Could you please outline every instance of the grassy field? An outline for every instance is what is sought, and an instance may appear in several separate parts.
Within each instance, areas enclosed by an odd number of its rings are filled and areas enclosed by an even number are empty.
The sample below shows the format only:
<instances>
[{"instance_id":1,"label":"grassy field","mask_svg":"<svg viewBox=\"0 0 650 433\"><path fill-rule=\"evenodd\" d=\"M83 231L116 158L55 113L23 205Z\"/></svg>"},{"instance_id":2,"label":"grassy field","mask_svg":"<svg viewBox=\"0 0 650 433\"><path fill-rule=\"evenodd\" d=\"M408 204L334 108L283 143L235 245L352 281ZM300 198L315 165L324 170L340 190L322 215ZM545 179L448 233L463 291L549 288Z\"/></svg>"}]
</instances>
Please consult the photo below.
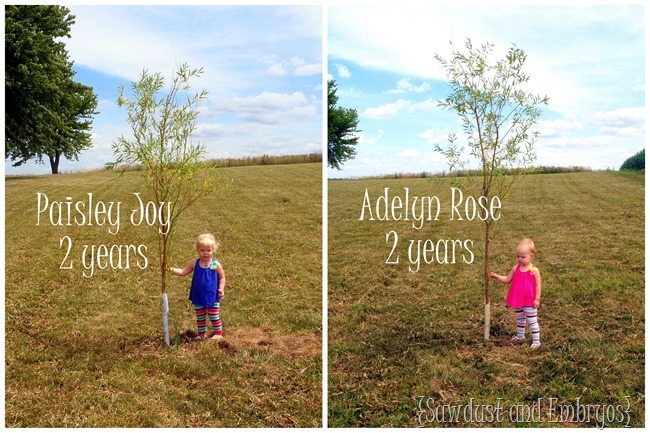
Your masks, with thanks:
<instances>
[{"instance_id":1,"label":"grassy field","mask_svg":"<svg viewBox=\"0 0 650 433\"><path fill-rule=\"evenodd\" d=\"M223 168L224 181L231 184L217 195L200 201L186 211L179 226L172 261L179 268L196 255L192 246L198 233L213 232L222 244L217 256L224 266L228 282L222 308L225 342L189 342L184 338L196 330L195 314L187 297L191 277L173 277L169 291L172 347L164 347L161 328L160 277L156 270L156 244L153 230L129 223L130 210L136 207L134 192L144 192L137 172L128 172L123 176L102 172L36 177L11 177L6 179L5 376L5 424L9 427L105 427L226 427L293 426L318 427L322 424L321 323L321 164L306 164ZM53 226L46 211L37 227L37 192L46 193L50 201L85 200L91 191L94 202L122 202L119 233L109 235L107 226ZM103 245L147 245L148 267L139 270L137 260L143 265L143 256L134 254L118 263L118 247L113 248L113 265L122 269L95 269L91 278L85 278L82 257L85 245ZM66 261L67 241L59 241L68 235L73 245Z\"/></svg>"},{"instance_id":2,"label":"grassy field","mask_svg":"<svg viewBox=\"0 0 650 433\"><path fill-rule=\"evenodd\" d=\"M516 184L503 206L501 227L491 246L493 271L504 274L515 264L514 250L521 237L533 237L537 248L536 264L540 269L543 281L542 303L539 311L543 347L537 351L508 344L515 327L514 313L503 303L508 285L492 282L492 338L488 343L482 337L483 301L481 223L449 220L450 183L419 179L329 181L329 271L329 426L418 426L418 399L424 396L424 426L595 426L595 406L623 406L614 418L638 427L644 425L645 386L644 305L644 178L643 174L608 172L531 175ZM386 186L391 188L390 198L408 186L412 195L438 195L443 206L439 222L426 222L421 230L412 229L411 222L359 221L366 187L373 207ZM408 247L410 240L473 239L474 264L422 264L417 273L409 272ZM440 405L472 405L502 405L501 417L490 422L489 409L464 421L441 421ZM591 405L591 421L574 423L559 417L558 404ZM400 264L385 265L393 244L385 235L392 230L398 232ZM508 410L532 411L539 402L540 416L510 418ZM629 396L629 420L624 410L628 408L625 396Z\"/></svg>"}]
</instances>

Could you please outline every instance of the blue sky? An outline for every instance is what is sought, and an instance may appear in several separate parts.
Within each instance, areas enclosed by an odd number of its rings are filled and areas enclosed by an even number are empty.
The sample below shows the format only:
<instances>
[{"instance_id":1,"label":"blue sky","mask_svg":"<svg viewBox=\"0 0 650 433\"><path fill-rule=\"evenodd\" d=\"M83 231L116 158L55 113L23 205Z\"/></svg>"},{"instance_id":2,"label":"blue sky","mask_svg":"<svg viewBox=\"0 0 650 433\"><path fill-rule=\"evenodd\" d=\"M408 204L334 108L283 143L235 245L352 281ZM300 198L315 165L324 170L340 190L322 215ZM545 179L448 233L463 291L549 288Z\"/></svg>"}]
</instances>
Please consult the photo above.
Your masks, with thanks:
<instances>
[{"instance_id":1,"label":"blue sky","mask_svg":"<svg viewBox=\"0 0 650 433\"><path fill-rule=\"evenodd\" d=\"M328 177L352 177L400 172L445 171L448 165L441 155L435 153L433 143L445 144L449 132L461 133L457 116L438 107L438 102L450 93L441 69L433 56L437 53L449 58L451 41L461 49L469 36L475 45L490 42L495 44L495 57L501 58L513 42L528 55L525 70L531 77L528 90L549 96L550 101L536 127L542 134L536 145L537 165L586 166L596 169L618 168L626 158L644 148L645 127L645 9L641 6L557 6L481 5L473 4L417 6L408 3L398 5L358 6L331 5L328 9L328 73L338 84L339 106L358 109L361 133L356 158L345 163L342 170L328 169Z\"/></svg>"},{"instance_id":2,"label":"blue sky","mask_svg":"<svg viewBox=\"0 0 650 433\"><path fill-rule=\"evenodd\" d=\"M67 6L76 19L71 31L71 38L65 41L79 81L94 88L99 100L98 114L93 123L93 148L83 152L78 162L61 159L60 171L100 167L113 158L111 145L120 135L129 133L125 110L116 106L119 85L123 83L128 88L131 81L136 80L144 69L170 76L179 64L187 62L194 67L204 67L204 75L192 83L192 90L208 89L208 100L202 104L195 137L207 147L209 157L214 158L322 152L322 10L321 6ZM29 163L15 168L5 160L5 173L10 174L28 173L32 174L51 173L47 159L43 165Z\"/></svg>"}]
</instances>

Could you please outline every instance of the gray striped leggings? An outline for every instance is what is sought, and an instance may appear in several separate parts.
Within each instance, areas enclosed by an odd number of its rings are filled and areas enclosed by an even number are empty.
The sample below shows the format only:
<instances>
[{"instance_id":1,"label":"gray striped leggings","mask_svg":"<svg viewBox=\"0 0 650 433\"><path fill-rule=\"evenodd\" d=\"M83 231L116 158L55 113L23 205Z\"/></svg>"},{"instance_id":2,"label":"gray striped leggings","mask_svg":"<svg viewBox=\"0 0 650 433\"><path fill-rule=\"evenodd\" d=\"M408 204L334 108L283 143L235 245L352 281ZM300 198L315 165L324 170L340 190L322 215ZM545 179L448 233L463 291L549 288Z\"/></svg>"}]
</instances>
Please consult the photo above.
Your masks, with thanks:
<instances>
[{"instance_id":1,"label":"gray striped leggings","mask_svg":"<svg viewBox=\"0 0 650 433\"><path fill-rule=\"evenodd\" d=\"M517 337L524 338L525 334L525 327L527 323L532 335L533 344L540 342L540 329L538 321L538 317L537 308L531 307L523 307L515 309L517 321Z\"/></svg>"}]
</instances>

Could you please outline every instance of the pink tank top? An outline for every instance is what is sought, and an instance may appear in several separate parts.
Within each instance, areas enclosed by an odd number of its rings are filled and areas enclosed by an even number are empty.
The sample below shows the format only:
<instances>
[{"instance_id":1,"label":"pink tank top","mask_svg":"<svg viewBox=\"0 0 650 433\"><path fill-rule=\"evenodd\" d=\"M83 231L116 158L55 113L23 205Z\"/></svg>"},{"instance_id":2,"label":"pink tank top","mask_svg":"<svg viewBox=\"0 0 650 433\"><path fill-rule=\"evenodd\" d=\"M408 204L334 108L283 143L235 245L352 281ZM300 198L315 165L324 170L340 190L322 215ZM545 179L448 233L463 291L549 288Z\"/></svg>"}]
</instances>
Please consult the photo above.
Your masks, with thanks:
<instances>
[{"instance_id":1,"label":"pink tank top","mask_svg":"<svg viewBox=\"0 0 650 433\"><path fill-rule=\"evenodd\" d=\"M519 264L516 268L506 299L506 304L513 308L532 307L535 299L535 291L536 285L534 273L531 271L521 272Z\"/></svg>"}]
</instances>

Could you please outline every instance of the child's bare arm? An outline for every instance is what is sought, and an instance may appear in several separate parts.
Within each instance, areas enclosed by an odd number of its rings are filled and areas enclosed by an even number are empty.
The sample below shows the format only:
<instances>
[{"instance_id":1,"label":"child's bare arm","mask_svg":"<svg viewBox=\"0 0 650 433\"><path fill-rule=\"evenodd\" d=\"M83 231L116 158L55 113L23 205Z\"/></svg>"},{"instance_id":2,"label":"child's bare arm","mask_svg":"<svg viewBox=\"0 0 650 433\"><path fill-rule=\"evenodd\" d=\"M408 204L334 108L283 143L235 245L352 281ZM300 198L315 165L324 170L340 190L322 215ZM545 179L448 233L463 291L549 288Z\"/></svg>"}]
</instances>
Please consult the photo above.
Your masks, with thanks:
<instances>
[{"instance_id":1,"label":"child's bare arm","mask_svg":"<svg viewBox=\"0 0 650 433\"><path fill-rule=\"evenodd\" d=\"M220 264L217 269L217 271L219 279L219 297L222 298L224 297L224 291L226 284L226 280L224 271L222 266Z\"/></svg>"},{"instance_id":2,"label":"child's bare arm","mask_svg":"<svg viewBox=\"0 0 650 433\"><path fill-rule=\"evenodd\" d=\"M505 280L504 283L510 283L512 280L514 276L515 271L518 265L513 266L513 267L508 275Z\"/></svg>"},{"instance_id":3,"label":"child's bare arm","mask_svg":"<svg viewBox=\"0 0 650 433\"><path fill-rule=\"evenodd\" d=\"M498 274L491 272L490 277L499 281L503 283L510 283L512 280L516 266L515 266L507 276L498 275Z\"/></svg>"},{"instance_id":4,"label":"child's bare arm","mask_svg":"<svg viewBox=\"0 0 650 433\"><path fill-rule=\"evenodd\" d=\"M179 276L185 276L193 272L195 262L196 261L192 260L186 264L184 268L178 268L170 267L169 269L174 275Z\"/></svg>"},{"instance_id":5,"label":"child's bare arm","mask_svg":"<svg viewBox=\"0 0 650 433\"><path fill-rule=\"evenodd\" d=\"M536 285L535 294L534 307L537 308L539 307L541 298L541 275L539 269L540 268L535 268L534 274L535 278Z\"/></svg>"},{"instance_id":6,"label":"child's bare arm","mask_svg":"<svg viewBox=\"0 0 650 433\"><path fill-rule=\"evenodd\" d=\"M509 281L506 281L508 277L507 276L499 275L493 272L491 273L490 274L490 278L491 278L503 283L507 283Z\"/></svg>"}]
</instances>

